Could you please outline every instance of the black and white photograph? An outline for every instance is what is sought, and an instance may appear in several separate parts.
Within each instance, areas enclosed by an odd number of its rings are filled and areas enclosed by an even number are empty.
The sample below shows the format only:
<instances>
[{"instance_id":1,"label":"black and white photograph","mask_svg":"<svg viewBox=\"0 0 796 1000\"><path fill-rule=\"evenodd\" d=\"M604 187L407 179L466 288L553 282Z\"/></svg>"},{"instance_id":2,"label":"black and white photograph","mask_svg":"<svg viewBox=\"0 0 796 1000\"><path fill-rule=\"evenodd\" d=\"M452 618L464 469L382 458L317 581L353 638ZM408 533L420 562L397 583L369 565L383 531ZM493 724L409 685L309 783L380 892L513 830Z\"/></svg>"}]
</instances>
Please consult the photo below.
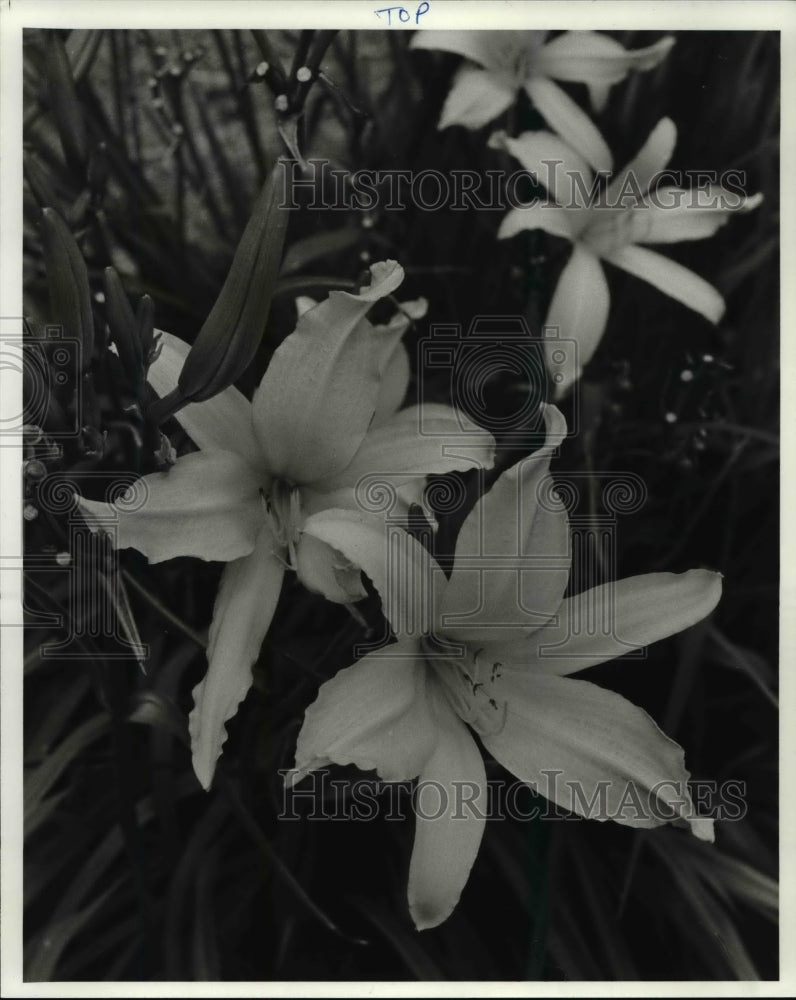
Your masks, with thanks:
<instances>
[{"instance_id":1,"label":"black and white photograph","mask_svg":"<svg viewBox=\"0 0 796 1000\"><path fill-rule=\"evenodd\" d=\"M160 995L178 985L219 995L413 995L457 983L469 995L700 994L722 983L727 995L787 994L788 937L780 933L779 876L792 865L779 824L794 747L780 744L779 680L788 670L787 506L779 444L793 387L789 334L794 259L792 200L781 224L780 181L793 166L793 117L785 117L796 14L787 4L506 4L407 3L12 3L2 3L2 409L3 995Z\"/></svg>"}]
</instances>

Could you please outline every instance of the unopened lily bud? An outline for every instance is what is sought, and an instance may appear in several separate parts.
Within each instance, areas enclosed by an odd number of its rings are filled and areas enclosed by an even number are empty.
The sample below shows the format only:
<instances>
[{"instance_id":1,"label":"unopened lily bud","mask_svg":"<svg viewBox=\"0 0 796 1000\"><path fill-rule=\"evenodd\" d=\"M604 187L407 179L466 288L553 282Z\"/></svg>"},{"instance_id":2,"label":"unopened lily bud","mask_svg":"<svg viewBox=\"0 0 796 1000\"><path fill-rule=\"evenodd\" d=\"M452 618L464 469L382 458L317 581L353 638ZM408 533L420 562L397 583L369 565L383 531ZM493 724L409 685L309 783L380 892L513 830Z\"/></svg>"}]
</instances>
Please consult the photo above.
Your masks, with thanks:
<instances>
[{"instance_id":1,"label":"unopened lily bud","mask_svg":"<svg viewBox=\"0 0 796 1000\"><path fill-rule=\"evenodd\" d=\"M70 167L81 172L87 160L87 140L85 123L76 91L71 66L62 40L58 32L52 31L48 33L45 64L50 105L66 159Z\"/></svg>"},{"instance_id":2,"label":"unopened lily bud","mask_svg":"<svg viewBox=\"0 0 796 1000\"><path fill-rule=\"evenodd\" d=\"M26 151L23 155L23 170L25 179L40 209L58 207L60 202L51 184L49 176L37 159Z\"/></svg>"},{"instance_id":3,"label":"unopened lily bud","mask_svg":"<svg viewBox=\"0 0 796 1000\"><path fill-rule=\"evenodd\" d=\"M77 339L82 349L81 365L83 372L87 370L92 357L94 342L94 329L91 302L91 296L86 265L81 252L71 232L62 218L54 209L45 208L42 213L42 229L44 256L50 297L52 318L53 322L61 326L67 336Z\"/></svg>"},{"instance_id":4,"label":"unopened lily bud","mask_svg":"<svg viewBox=\"0 0 796 1000\"><path fill-rule=\"evenodd\" d=\"M67 210L64 216L66 223L73 230L77 230L84 227L86 222L86 216L91 203L91 192L87 189L83 189L77 197L74 202Z\"/></svg>"},{"instance_id":5,"label":"unopened lily bud","mask_svg":"<svg viewBox=\"0 0 796 1000\"><path fill-rule=\"evenodd\" d=\"M149 295L145 295L140 299L136 314L137 335L140 346L144 369L148 369L153 360L153 350L156 346L154 340L154 303Z\"/></svg>"},{"instance_id":6,"label":"unopened lily bud","mask_svg":"<svg viewBox=\"0 0 796 1000\"><path fill-rule=\"evenodd\" d=\"M266 327L274 287L280 270L285 234L288 222L288 211L280 206L282 171L277 163L266 181L235 253L231 267L220 293L188 354L178 381L178 390L160 402L159 419L188 402L208 399L229 386L244 372L255 356Z\"/></svg>"},{"instance_id":7,"label":"unopened lily bud","mask_svg":"<svg viewBox=\"0 0 796 1000\"><path fill-rule=\"evenodd\" d=\"M124 290L118 274L114 268L108 266L105 270L105 297L106 317L112 342L116 345L122 366L134 381L142 371L142 353L138 333L137 321Z\"/></svg>"}]
</instances>

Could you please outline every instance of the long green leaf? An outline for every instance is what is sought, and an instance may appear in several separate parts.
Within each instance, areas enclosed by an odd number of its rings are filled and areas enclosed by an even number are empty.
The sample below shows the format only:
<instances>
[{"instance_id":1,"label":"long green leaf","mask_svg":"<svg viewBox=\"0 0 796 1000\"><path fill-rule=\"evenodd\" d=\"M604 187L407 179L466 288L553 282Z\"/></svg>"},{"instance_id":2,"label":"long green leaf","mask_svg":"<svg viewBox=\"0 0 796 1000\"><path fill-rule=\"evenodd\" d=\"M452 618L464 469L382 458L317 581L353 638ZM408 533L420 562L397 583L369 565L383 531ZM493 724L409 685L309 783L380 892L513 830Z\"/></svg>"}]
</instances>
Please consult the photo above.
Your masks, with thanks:
<instances>
[{"instance_id":1,"label":"long green leaf","mask_svg":"<svg viewBox=\"0 0 796 1000\"><path fill-rule=\"evenodd\" d=\"M90 683L88 676L80 672L72 681L62 686L50 710L41 721L31 736L26 735L25 764L38 763L49 753L55 740L60 734L68 718L79 704L89 689Z\"/></svg>"},{"instance_id":2,"label":"long green leaf","mask_svg":"<svg viewBox=\"0 0 796 1000\"><path fill-rule=\"evenodd\" d=\"M67 768L84 749L101 736L108 732L110 727L110 718L103 712L89 719L71 733L54 751L25 781L24 798L24 809L26 819L38 807L44 797Z\"/></svg>"},{"instance_id":3,"label":"long green leaf","mask_svg":"<svg viewBox=\"0 0 796 1000\"><path fill-rule=\"evenodd\" d=\"M122 880L117 880L88 906L57 921L48 925L42 933L33 957L25 971L25 981L30 982L46 982L51 980L55 969L64 950L72 939L91 919L116 892Z\"/></svg>"}]
</instances>

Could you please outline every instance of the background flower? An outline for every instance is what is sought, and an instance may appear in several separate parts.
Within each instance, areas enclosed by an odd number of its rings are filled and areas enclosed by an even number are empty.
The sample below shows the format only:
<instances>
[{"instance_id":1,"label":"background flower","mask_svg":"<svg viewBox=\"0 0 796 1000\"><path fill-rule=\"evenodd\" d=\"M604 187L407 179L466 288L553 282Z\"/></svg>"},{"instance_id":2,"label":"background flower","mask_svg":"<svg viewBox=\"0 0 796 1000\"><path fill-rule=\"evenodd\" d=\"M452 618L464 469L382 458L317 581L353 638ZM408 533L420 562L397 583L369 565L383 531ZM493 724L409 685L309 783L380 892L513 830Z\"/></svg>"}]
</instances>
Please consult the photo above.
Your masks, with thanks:
<instances>
[{"instance_id":1,"label":"background flower","mask_svg":"<svg viewBox=\"0 0 796 1000\"><path fill-rule=\"evenodd\" d=\"M630 52L614 39L596 32L566 32L546 42L546 31L419 31L412 38L411 47L417 49L438 49L460 54L470 61L457 72L443 109L439 128L460 124L472 129L481 128L504 112L514 103L518 91L524 90L546 122L597 170L611 170L612 158L609 148L591 120L554 80L587 83L594 108L601 111L606 104L611 86L622 81L631 71L652 69L665 58L676 40L668 35L650 46Z\"/></svg>"},{"instance_id":2,"label":"background flower","mask_svg":"<svg viewBox=\"0 0 796 1000\"><path fill-rule=\"evenodd\" d=\"M745 198L718 185L687 191L672 185L661 186L656 182L671 159L677 135L674 123L666 117L660 121L634 159L612 177L603 198L598 197L592 205L584 192L593 190L593 176L587 164L558 137L546 132L525 133L516 139L496 135L494 143L511 153L548 188L556 204L539 203L511 209L500 225L499 238L510 238L522 230L539 228L572 241L575 247L554 291L545 322L578 342L580 369L589 362L607 327L610 302L608 284L600 263L601 259L641 278L716 324L721 318L726 306L720 294L698 275L669 258L638 244L664 244L710 237L737 212L751 211L761 203L762 194ZM572 384L568 380L558 385L559 396Z\"/></svg>"}]
</instances>

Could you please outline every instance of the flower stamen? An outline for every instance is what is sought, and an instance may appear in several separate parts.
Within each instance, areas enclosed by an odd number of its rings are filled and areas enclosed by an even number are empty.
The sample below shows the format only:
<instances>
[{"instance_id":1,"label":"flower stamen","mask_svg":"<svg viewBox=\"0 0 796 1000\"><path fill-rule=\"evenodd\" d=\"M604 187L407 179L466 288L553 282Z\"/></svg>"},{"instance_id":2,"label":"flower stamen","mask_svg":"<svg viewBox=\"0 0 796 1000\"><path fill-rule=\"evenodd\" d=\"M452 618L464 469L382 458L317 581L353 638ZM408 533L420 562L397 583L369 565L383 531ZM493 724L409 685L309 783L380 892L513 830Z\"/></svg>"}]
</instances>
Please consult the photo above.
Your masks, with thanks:
<instances>
[{"instance_id":1,"label":"flower stamen","mask_svg":"<svg viewBox=\"0 0 796 1000\"><path fill-rule=\"evenodd\" d=\"M286 566L294 570L297 564L296 549L302 517L301 512L301 500L299 488L285 481L277 479L272 484L270 495L264 499L267 512L275 538L287 552Z\"/></svg>"},{"instance_id":2,"label":"flower stamen","mask_svg":"<svg viewBox=\"0 0 796 1000\"><path fill-rule=\"evenodd\" d=\"M501 662L482 659L483 647L473 652L466 648L464 656L458 658L446 656L432 641L424 640L422 644L428 662L442 685L450 705L462 720L482 735L496 735L505 727L507 704L505 698L497 697L493 685L500 676Z\"/></svg>"}]
</instances>

